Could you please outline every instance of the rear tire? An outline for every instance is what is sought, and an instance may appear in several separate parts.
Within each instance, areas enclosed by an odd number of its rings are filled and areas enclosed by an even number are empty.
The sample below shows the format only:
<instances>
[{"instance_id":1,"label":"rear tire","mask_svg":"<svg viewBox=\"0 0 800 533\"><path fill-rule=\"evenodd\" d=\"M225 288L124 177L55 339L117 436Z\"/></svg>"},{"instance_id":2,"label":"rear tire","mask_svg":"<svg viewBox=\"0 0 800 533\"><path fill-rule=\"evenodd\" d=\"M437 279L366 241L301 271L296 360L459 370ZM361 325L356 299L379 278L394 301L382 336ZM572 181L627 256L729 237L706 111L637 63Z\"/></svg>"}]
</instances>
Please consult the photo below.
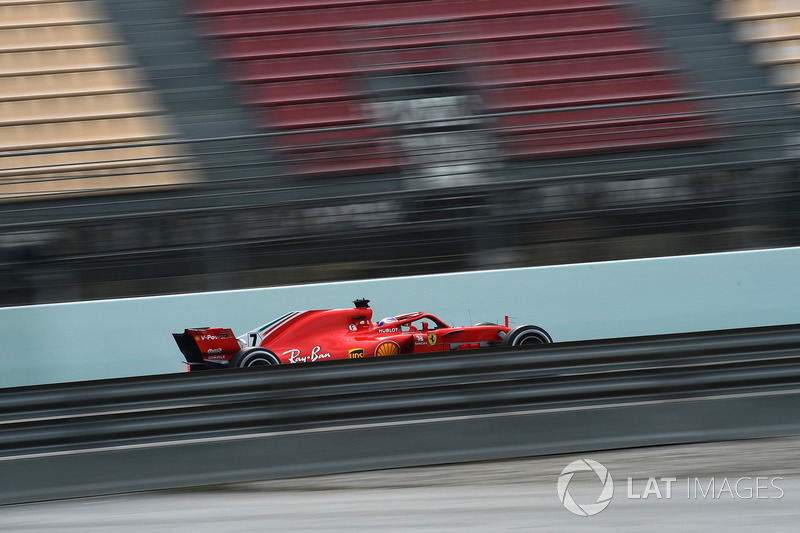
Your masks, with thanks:
<instances>
[{"instance_id":1,"label":"rear tire","mask_svg":"<svg viewBox=\"0 0 800 533\"><path fill-rule=\"evenodd\" d=\"M281 363L275 354L269 350L259 347L251 347L238 351L231 360L229 364L230 368L247 368L252 367L277 365Z\"/></svg>"},{"instance_id":2,"label":"rear tire","mask_svg":"<svg viewBox=\"0 0 800 533\"><path fill-rule=\"evenodd\" d=\"M525 346L537 344L548 344L553 342L552 338L545 330L537 326L529 325L522 325L510 330L503 340L503 345L508 346Z\"/></svg>"}]
</instances>

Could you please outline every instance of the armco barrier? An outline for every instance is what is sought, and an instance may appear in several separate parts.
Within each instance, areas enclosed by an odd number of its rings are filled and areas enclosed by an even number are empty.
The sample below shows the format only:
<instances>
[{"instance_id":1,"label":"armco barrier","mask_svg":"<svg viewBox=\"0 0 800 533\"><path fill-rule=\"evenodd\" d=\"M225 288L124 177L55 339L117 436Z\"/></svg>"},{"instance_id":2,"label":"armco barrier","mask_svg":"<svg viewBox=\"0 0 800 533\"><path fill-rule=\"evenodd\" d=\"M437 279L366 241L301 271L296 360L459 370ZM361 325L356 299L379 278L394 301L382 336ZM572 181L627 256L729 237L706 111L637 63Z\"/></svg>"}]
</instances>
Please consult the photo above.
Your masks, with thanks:
<instances>
[{"instance_id":1,"label":"armco barrier","mask_svg":"<svg viewBox=\"0 0 800 533\"><path fill-rule=\"evenodd\" d=\"M0 398L0 503L6 503L269 478L647 445L796 434L800 432L800 325L548 345L534 348L331 362L303 365L174 375L8 389Z\"/></svg>"},{"instance_id":2,"label":"armco barrier","mask_svg":"<svg viewBox=\"0 0 800 533\"><path fill-rule=\"evenodd\" d=\"M4 387L177 372L186 369L170 334L191 326L231 326L236 332L245 331L287 311L348 306L355 297L370 298L377 317L418 310L429 311L456 325L499 320L509 314L513 324L532 323L545 327L558 342L786 324L800 322L799 248L743 252L411 277L144 298L34 306L0 309L0 322L2 366L0 387Z\"/></svg>"}]
</instances>

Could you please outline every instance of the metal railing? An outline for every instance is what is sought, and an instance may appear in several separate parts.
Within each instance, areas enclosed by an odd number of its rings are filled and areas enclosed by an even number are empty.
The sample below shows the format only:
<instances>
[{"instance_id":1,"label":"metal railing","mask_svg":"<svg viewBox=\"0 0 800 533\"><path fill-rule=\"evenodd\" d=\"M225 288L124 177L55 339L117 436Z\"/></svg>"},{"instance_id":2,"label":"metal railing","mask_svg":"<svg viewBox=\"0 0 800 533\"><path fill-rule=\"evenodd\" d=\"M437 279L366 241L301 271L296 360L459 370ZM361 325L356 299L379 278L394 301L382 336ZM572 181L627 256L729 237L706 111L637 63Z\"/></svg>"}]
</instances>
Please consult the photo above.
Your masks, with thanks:
<instances>
[{"instance_id":1,"label":"metal railing","mask_svg":"<svg viewBox=\"0 0 800 533\"><path fill-rule=\"evenodd\" d=\"M6 482L0 493L0 503L331 472L565 452L593 449L800 433L794 409L800 402L800 328L794 325L773 327L561 344L534 348L294 365L254 370L232 370L7 389L0 400L0 475Z\"/></svg>"}]
</instances>

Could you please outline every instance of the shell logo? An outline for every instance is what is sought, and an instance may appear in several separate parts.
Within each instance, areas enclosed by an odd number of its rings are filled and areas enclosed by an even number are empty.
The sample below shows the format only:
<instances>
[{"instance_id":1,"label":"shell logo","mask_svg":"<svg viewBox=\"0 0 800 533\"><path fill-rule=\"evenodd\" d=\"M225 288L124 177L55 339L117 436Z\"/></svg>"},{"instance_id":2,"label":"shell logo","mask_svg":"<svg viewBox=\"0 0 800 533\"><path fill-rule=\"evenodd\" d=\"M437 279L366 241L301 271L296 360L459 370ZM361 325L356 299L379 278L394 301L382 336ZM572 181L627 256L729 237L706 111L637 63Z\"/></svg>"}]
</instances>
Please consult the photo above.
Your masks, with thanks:
<instances>
[{"instance_id":1,"label":"shell logo","mask_svg":"<svg viewBox=\"0 0 800 533\"><path fill-rule=\"evenodd\" d=\"M391 356L400 354L400 349L399 345L395 342L391 341L385 341L378 345L375 351L375 357L386 356Z\"/></svg>"}]
</instances>

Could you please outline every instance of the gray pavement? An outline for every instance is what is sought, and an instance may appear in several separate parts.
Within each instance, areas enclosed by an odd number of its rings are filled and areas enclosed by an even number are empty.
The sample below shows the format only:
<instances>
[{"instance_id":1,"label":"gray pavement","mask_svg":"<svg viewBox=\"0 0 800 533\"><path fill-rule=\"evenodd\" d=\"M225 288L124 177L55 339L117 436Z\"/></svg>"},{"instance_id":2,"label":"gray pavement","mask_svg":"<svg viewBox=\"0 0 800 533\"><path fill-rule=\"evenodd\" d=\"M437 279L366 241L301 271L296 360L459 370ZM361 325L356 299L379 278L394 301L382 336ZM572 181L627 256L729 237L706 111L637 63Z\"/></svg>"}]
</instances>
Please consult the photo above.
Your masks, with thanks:
<instances>
[{"instance_id":1,"label":"gray pavement","mask_svg":"<svg viewBox=\"0 0 800 533\"><path fill-rule=\"evenodd\" d=\"M658 447L536 458L310 477L184 490L134 494L0 507L0 531L46 532L139 531L203 532L398 531L430 532L559 531L639 532L662 531L796 531L800 522L800 437ZM558 498L556 487L561 470L574 460L586 458L602 463L614 479L614 495L608 507L595 516L581 517L568 512ZM594 503L603 485L591 472L578 472L569 484L569 492L578 504ZM661 479L676 478L672 483Z\"/></svg>"}]
</instances>

